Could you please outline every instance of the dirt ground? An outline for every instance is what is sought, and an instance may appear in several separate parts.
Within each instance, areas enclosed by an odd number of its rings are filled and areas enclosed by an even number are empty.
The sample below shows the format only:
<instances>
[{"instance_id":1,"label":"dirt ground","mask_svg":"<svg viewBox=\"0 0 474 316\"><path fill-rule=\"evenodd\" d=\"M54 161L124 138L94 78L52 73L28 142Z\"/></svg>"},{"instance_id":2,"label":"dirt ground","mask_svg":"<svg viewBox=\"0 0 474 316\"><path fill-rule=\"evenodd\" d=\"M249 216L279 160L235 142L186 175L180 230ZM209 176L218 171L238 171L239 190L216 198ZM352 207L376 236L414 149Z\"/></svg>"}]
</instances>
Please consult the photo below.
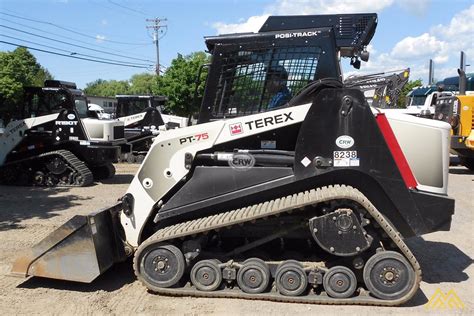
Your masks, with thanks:
<instances>
[{"instance_id":1,"label":"dirt ground","mask_svg":"<svg viewBox=\"0 0 474 316\"><path fill-rule=\"evenodd\" d=\"M33 245L76 214L84 214L111 205L125 192L138 165L117 165L118 173L114 179L85 188L60 189L0 186L0 314L163 314L195 315L212 314L227 314L258 315L266 314L296 315L306 313L331 314L391 314L452 313L473 314L474 290L472 259L474 255L474 174L462 167L450 167L449 194L456 199L456 211L450 232L438 232L408 240L409 245L419 260L424 273L421 289L411 301L404 306L394 308L353 306L334 306L291 304L231 299L179 298L161 296L150 294L135 279L130 261L118 264L90 284L85 284L36 278L20 279L8 275L14 258L20 251ZM438 288L445 293L453 289L465 305L465 309L428 310L425 304Z\"/></svg>"}]
</instances>

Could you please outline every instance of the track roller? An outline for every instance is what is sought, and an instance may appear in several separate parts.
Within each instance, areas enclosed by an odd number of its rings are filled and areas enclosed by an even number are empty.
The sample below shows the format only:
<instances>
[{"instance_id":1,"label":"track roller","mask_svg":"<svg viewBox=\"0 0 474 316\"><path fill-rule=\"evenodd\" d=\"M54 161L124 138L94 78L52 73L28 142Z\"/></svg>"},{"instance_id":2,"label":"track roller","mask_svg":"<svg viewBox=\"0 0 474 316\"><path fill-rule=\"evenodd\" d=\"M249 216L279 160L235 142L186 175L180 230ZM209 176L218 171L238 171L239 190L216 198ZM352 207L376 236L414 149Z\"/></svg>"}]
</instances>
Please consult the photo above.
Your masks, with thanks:
<instances>
[{"instance_id":1,"label":"track roller","mask_svg":"<svg viewBox=\"0 0 474 316\"><path fill-rule=\"evenodd\" d=\"M140 273L143 278L143 280L151 290L158 288L167 288L176 285L183 275L185 268L185 260L181 251L173 245L169 244L150 244L138 254L138 260Z\"/></svg>"},{"instance_id":2,"label":"track roller","mask_svg":"<svg viewBox=\"0 0 474 316\"><path fill-rule=\"evenodd\" d=\"M302 294L306 289L308 284L308 278L302 266L299 262L292 260L288 260L281 263L277 268L275 277L276 287L280 294L287 296L298 296Z\"/></svg>"},{"instance_id":3,"label":"track roller","mask_svg":"<svg viewBox=\"0 0 474 316\"><path fill-rule=\"evenodd\" d=\"M205 291L213 291L217 289L221 285L222 279L222 275L221 270L219 267L220 261L216 260L203 260L198 262L197 262L191 270L190 275L190 279L193 284L198 290Z\"/></svg>"},{"instance_id":4,"label":"track roller","mask_svg":"<svg viewBox=\"0 0 474 316\"><path fill-rule=\"evenodd\" d=\"M326 292L330 297L337 298L346 298L351 297L354 293L356 289L357 285L357 280L355 275L349 268L342 266L336 266L329 269L325 274L323 278L323 286Z\"/></svg>"},{"instance_id":5,"label":"track roller","mask_svg":"<svg viewBox=\"0 0 474 316\"><path fill-rule=\"evenodd\" d=\"M242 291L248 293L255 294L264 292L268 287L270 281L271 275L268 265L262 260L257 258L251 258L244 261L242 267L238 270L237 277L237 283Z\"/></svg>"},{"instance_id":6,"label":"track roller","mask_svg":"<svg viewBox=\"0 0 474 316\"><path fill-rule=\"evenodd\" d=\"M380 299L393 300L403 297L412 289L415 281L415 272L405 258L399 253L392 251L381 251L372 256L367 262L364 268L363 276L365 284L372 295Z\"/></svg>"},{"instance_id":7,"label":"track roller","mask_svg":"<svg viewBox=\"0 0 474 316\"><path fill-rule=\"evenodd\" d=\"M33 178L33 184L39 186L45 185L44 184L45 180L45 176L44 172L40 171L36 171Z\"/></svg>"}]
</instances>

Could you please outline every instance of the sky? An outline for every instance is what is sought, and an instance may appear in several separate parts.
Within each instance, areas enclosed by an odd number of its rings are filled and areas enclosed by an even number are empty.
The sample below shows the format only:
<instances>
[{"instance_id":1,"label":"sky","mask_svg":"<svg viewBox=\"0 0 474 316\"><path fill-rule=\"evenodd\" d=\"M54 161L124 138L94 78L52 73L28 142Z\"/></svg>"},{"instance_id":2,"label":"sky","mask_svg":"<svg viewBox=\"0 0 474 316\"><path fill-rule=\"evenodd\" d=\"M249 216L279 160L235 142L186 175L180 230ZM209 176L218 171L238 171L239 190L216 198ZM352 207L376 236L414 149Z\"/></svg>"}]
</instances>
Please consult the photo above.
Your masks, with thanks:
<instances>
[{"instance_id":1,"label":"sky","mask_svg":"<svg viewBox=\"0 0 474 316\"><path fill-rule=\"evenodd\" d=\"M48 69L55 79L76 82L79 88L85 88L86 84L98 79L111 80L127 80L134 74L146 72L153 73L156 60L156 49L153 43L152 30L148 28L153 23L145 19L163 19L159 34L160 54L160 64L167 67L178 54L187 55L193 52L205 50L204 37L235 32L257 32L268 15L299 15L374 12L378 14L378 26L374 37L368 48L371 55L368 63L363 63L358 73L364 74L395 70L411 67L411 80L420 79L427 84L429 59L433 59L435 64L435 78L440 79L457 74L461 49L467 54L467 72L474 72L474 0L286 0L186 0L0 0L0 41L57 53L52 54L36 50L30 50L41 65ZM345 76L356 73L349 65L349 60L344 59L342 63ZM12 51L16 46L0 42L0 51ZM77 58L99 59L103 62L122 64L117 65L85 61Z\"/></svg>"}]
</instances>

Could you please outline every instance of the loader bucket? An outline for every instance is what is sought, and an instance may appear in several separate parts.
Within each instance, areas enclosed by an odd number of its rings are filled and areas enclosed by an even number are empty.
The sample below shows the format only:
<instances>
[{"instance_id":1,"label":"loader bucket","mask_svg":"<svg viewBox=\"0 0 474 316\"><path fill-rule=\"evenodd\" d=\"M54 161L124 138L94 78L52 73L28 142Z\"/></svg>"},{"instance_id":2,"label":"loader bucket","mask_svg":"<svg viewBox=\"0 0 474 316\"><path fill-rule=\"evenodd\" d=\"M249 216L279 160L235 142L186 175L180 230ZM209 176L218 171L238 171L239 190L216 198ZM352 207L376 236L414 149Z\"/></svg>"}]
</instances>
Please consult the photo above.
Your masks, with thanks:
<instances>
[{"instance_id":1,"label":"loader bucket","mask_svg":"<svg viewBox=\"0 0 474 316\"><path fill-rule=\"evenodd\" d=\"M88 283L91 282L115 263L126 258L124 247L119 236L118 212L121 208L121 202L112 207L84 216L75 216L57 229L33 247L17 258L13 265L11 274L19 277L35 276Z\"/></svg>"}]
</instances>

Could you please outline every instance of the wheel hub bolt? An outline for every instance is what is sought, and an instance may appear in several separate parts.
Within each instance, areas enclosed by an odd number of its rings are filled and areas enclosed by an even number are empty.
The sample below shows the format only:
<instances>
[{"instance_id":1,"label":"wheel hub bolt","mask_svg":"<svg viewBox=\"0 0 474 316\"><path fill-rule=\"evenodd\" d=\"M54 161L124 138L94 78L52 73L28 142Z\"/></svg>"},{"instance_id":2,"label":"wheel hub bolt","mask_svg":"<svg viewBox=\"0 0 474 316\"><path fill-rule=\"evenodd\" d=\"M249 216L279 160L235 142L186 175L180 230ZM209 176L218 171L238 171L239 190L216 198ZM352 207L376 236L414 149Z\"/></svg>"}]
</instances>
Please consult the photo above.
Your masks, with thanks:
<instances>
[{"instance_id":1,"label":"wheel hub bolt","mask_svg":"<svg viewBox=\"0 0 474 316\"><path fill-rule=\"evenodd\" d=\"M157 268L160 270L163 270L164 269L166 264L165 263L165 262L160 260L157 264Z\"/></svg>"},{"instance_id":2,"label":"wheel hub bolt","mask_svg":"<svg viewBox=\"0 0 474 316\"><path fill-rule=\"evenodd\" d=\"M394 275L393 272L390 271L385 273L385 277L388 281L392 281L394 279Z\"/></svg>"}]
</instances>

